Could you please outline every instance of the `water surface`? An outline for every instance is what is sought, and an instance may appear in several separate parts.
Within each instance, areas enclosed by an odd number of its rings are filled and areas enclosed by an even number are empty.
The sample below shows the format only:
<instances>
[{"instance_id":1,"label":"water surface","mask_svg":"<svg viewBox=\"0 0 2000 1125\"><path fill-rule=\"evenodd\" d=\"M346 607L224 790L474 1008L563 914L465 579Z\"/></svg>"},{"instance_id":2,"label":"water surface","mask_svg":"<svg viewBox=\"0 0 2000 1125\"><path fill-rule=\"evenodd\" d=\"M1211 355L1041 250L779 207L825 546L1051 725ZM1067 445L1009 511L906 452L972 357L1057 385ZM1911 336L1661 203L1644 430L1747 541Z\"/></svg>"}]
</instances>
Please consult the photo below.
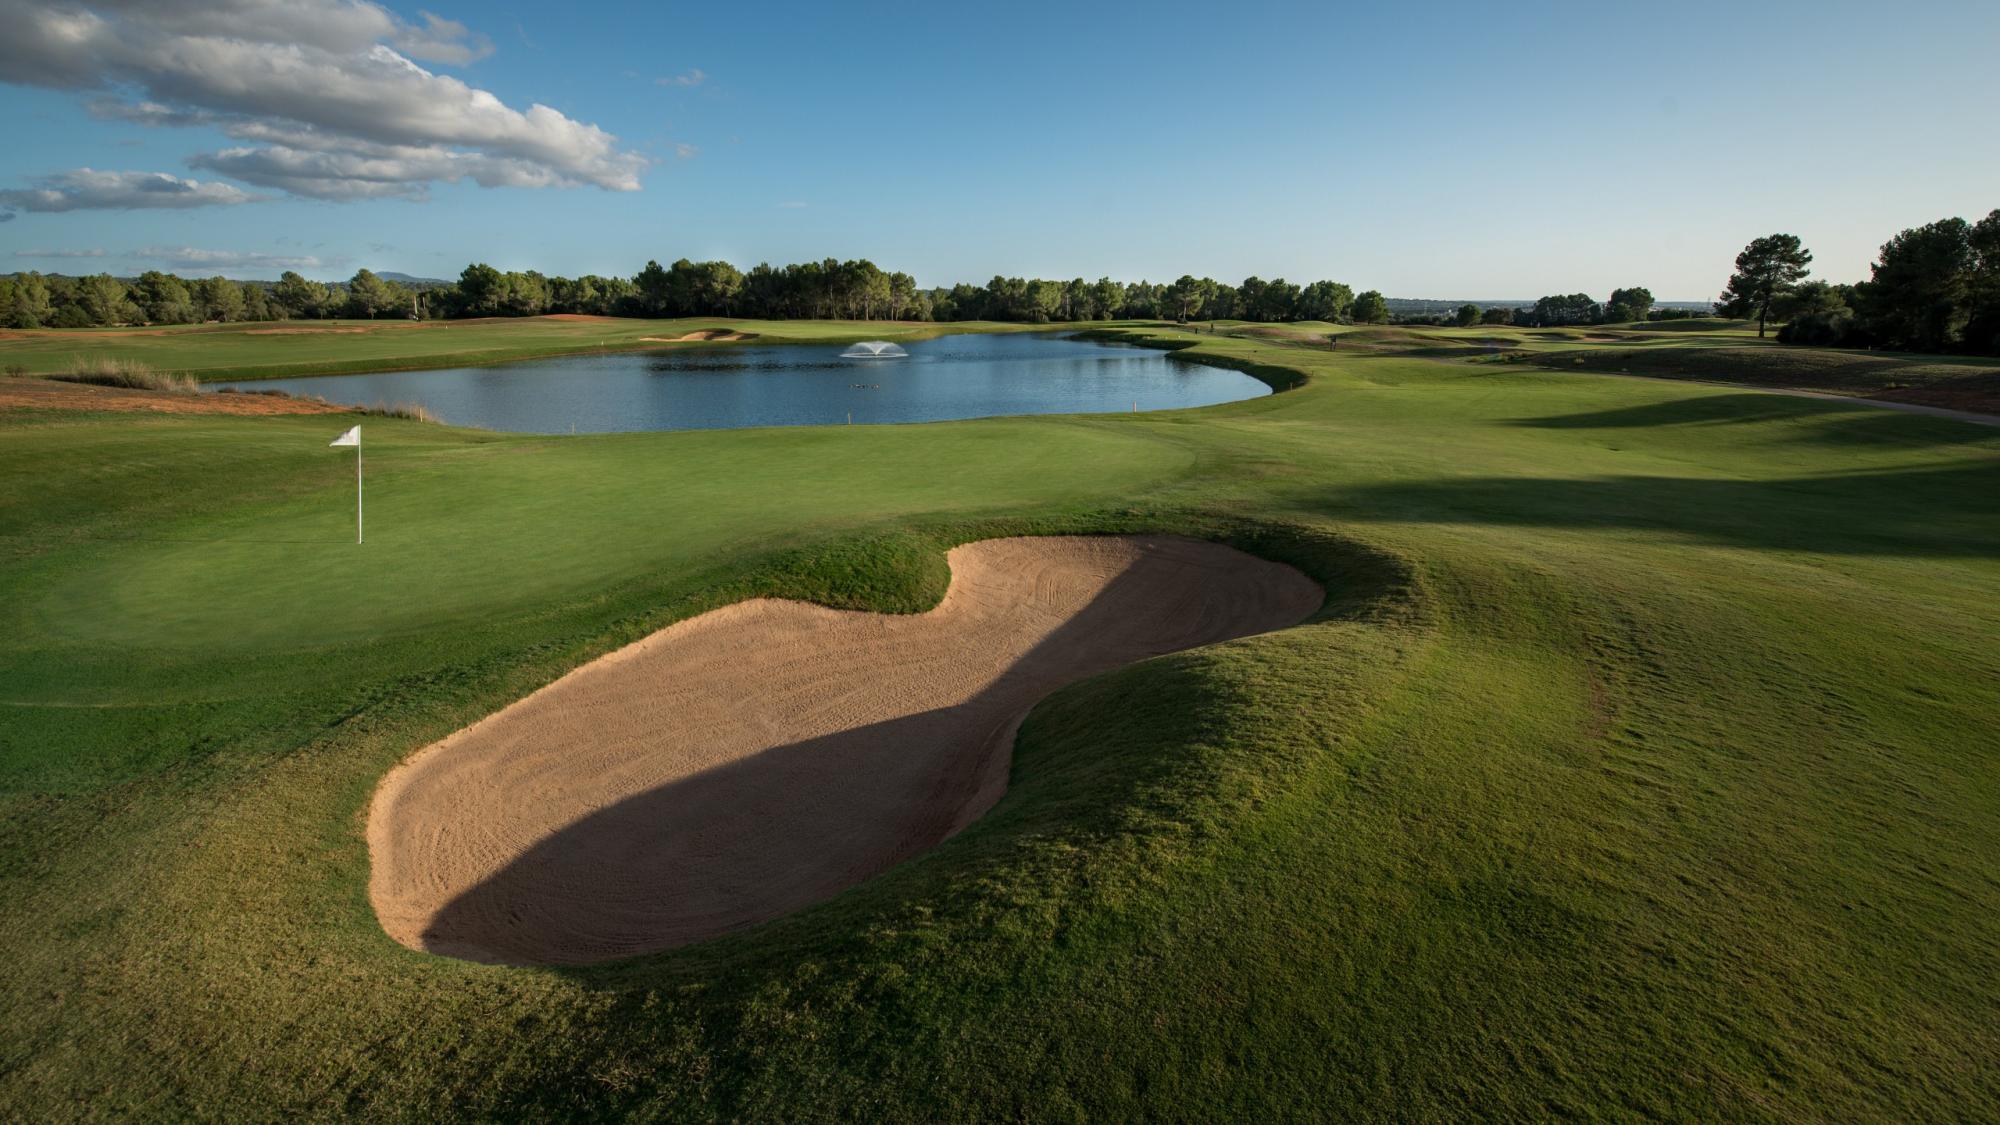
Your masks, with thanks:
<instances>
[{"instance_id":1,"label":"water surface","mask_svg":"<svg viewBox=\"0 0 2000 1125\"><path fill-rule=\"evenodd\" d=\"M1161 350L1066 339L1045 334L960 334L906 343L907 358L844 359L847 344L705 345L657 351L586 354L494 366L264 380L214 386L285 391L352 405L416 403L448 423L505 431L545 433L734 428L783 425L917 422L1004 415L1152 410L1210 405L1269 394L1268 386L1242 373L1180 360Z\"/></svg>"}]
</instances>

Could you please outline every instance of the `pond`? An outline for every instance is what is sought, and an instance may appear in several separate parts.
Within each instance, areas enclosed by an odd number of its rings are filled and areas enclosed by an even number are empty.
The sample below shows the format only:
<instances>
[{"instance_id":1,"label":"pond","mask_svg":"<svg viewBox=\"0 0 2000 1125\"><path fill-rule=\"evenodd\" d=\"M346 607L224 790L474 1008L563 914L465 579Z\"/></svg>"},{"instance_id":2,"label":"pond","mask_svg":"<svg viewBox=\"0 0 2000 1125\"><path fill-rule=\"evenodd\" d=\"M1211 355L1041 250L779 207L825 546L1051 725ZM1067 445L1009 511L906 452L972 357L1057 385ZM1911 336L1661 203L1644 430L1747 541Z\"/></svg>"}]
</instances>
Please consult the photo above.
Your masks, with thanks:
<instances>
[{"instance_id":1,"label":"pond","mask_svg":"<svg viewBox=\"0 0 2000 1125\"><path fill-rule=\"evenodd\" d=\"M1153 410L1210 405L1270 394L1270 387L1239 372L1183 361L1161 350L1023 333L953 335L902 344L909 354L896 358L846 358L847 344L705 345L660 351L587 354L483 367L276 379L214 385L210 388L275 389L352 405L418 403L447 423L516 432L548 433L702 429L802 425L920 422L1002 415Z\"/></svg>"}]
</instances>

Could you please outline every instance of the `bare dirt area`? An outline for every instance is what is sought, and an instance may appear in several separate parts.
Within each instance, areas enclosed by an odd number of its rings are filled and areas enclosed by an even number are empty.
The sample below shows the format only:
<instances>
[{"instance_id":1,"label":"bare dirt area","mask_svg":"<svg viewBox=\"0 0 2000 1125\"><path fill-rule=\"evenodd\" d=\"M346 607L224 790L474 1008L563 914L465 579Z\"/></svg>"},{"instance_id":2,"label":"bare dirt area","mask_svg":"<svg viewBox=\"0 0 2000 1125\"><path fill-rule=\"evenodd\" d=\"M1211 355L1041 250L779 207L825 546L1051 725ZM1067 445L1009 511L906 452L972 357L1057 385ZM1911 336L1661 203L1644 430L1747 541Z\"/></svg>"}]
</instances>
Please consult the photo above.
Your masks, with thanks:
<instances>
[{"instance_id":1,"label":"bare dirt area","mask_svg":"<svg viewBox=\"0 0 2000 1125\"><path fill-rule=\"evenodd\" d=\"M71 383L56 379L0 378L0 409L79 411L150 412L188 414L268 415L346 413L352 408L317 401L276 395L219 393L186 394Z\"/></svg>"},{"instance_id":2,"label":"bare dirt area","mask_svg":"<svg viewBox=\"0 0 2000 1125\"><path fill-rule=\"evenodd\" d=\"M1015 731L1031 707L1059 686L1152 656L1285 627L1306 619L1323 602L1321 588L1295 570L1218 545L1170 536L989 539L951 551L951 588L938 607L921 615L878 615L768 599L745 601L677 624L598 660L414 755L381 782L370 809L371 899L384 930L408 947L474 960L521 964L581 964L671 948L748 927L824 900L936 845L978 818L1005 792Z\"/></svg>"},{"instance_id":3,"label":"bare dirt area","mask_svg":"<svg viewBox=\"0 0 2000 1125\"><path fill-rule=\"evenodd\" d=\"M1982 378L1958 380L1928 387L1897 388L1878 392L1868 397L1879 401L1903 403L1990 416L2000 416L2000 373Z\"/></svg>"}]
</instances>

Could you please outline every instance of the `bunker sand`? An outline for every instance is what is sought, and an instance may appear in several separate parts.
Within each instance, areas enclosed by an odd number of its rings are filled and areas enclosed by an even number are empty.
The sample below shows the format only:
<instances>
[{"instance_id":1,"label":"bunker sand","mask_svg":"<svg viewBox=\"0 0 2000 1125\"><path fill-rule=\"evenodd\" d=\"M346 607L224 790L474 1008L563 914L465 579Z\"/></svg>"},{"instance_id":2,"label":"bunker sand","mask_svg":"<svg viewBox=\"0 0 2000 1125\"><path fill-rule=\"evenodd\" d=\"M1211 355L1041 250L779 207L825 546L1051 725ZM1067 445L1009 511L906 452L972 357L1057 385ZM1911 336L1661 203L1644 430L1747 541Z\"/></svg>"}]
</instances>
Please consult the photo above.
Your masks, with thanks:
<instances>
[{"instance_id":1,"label":"bunker sand","mask_svg":"<svg viewBox=\"0 0 2000 1125\"><path fill-rule=\"evenodd\" d=\"M1289 626L1317 610L1324 593L1298 571L1221 546L1172 536L988 539L950 552L951 585L939 607L920 615L875 615L770 599L747 600L674 625L609 655L415 754L382 781L370 809L371 899L384 930L405 946L467 959L518 964L581 964L666 949L742 929L826 899L934 846L982 815L1005 791L1015 730L1034 703L1065 684L1148 657Z\"/></svg>"}]
</instances>

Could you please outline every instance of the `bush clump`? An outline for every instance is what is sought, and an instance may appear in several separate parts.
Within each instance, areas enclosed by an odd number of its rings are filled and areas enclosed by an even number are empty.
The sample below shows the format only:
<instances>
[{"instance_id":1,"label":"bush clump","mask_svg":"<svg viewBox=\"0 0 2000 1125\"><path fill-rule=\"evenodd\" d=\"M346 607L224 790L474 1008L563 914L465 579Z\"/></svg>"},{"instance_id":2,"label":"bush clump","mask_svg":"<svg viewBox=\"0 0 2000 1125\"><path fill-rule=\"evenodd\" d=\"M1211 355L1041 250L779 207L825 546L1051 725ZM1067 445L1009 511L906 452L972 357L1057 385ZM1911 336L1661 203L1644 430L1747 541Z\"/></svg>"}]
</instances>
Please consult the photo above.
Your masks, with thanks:
<instances>
[{"instance_id":1,"label":"bush clump","mask_svg":"<svg viewBox=\"0 0 2000 1125\"><path fill-rule=\"evenodd\" d=\"M74 358L65 370L52 373L47 377L60 381L174 393L196 393L199 388L198 382L186 374L160 372L143 363L124 359L95 356Z\"/></svg>"}]
</instances>

